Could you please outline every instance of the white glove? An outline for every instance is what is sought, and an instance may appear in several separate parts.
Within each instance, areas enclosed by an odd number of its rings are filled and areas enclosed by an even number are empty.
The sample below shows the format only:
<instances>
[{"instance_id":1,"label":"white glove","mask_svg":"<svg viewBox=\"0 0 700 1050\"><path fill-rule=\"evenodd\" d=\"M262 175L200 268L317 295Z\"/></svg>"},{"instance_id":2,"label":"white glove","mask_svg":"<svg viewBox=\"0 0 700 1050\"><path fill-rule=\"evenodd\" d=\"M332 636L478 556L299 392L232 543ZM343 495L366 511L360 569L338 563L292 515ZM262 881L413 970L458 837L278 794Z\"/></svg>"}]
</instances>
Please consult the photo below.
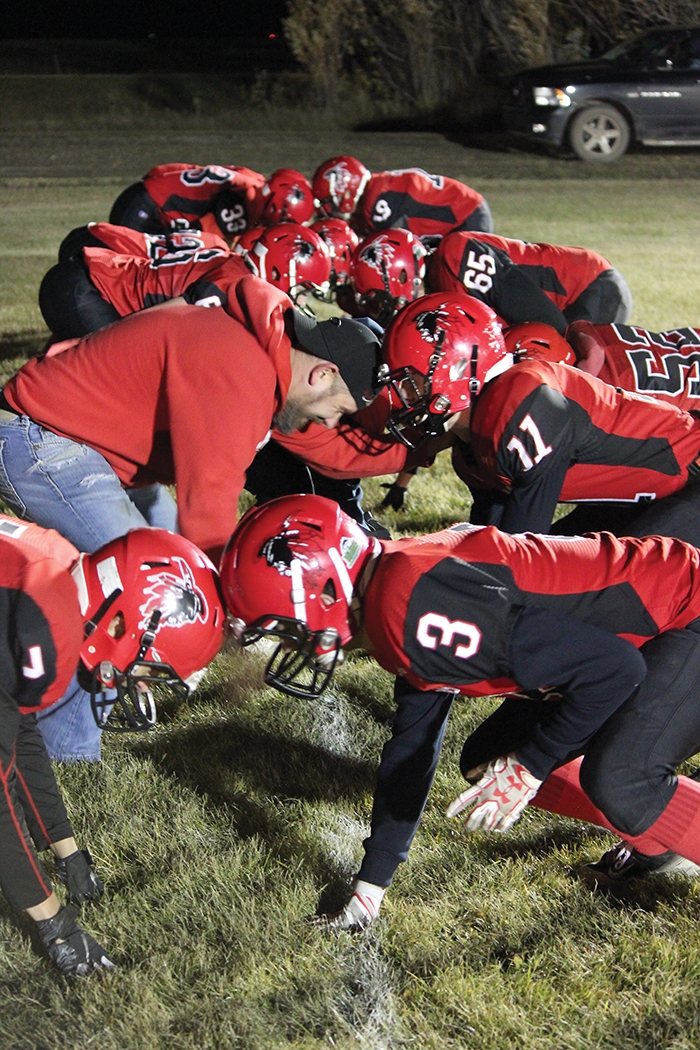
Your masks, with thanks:
<instances>
[{"instance_id":1,"label":"white glove","mask_svg":"<svg viewBox=\"0 0 700 1050\"><path fill-rule=\"evenodd\" d=\"M385 888L359 880L354 883L352 897L340 912L322 917L322 924L335 929L343 929L351 931L358 931L369 927L377 918L385 891Z\"/></svg>"},{"instance_id":2,"label":"white glove","mask_svg":"<svg viewBox=\"0 0 700 1050\"><path fill-rule=\"evenodd\" d=\"M514 753L494 760L489 764L480 780L471 788L463 792L451 803L446 812L447 816L451 818L460 814L473 802L478 802L465 822L466 829L472 831L480 829L504 833L514 824L529 801L536 793L542 782L532 775L516 758Z\"/></svg>"}]
</instances>

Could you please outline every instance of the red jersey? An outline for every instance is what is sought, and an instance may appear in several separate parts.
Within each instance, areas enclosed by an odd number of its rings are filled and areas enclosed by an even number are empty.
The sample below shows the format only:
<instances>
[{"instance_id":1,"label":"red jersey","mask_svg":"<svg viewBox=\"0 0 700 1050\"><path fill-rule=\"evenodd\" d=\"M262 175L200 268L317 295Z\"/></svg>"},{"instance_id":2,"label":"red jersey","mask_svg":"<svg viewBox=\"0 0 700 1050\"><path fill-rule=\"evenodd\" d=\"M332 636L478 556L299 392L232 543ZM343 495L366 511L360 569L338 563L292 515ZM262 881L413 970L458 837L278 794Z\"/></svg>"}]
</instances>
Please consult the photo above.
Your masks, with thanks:
<instances>
[{"instance_id":1,"label":"red jersey","mask_svg":"<svg viewBox=\"0 0 700 1050\"><path fill-rule=\"evenodd\" d=\"M508 673L511 637L520 609L540 608L596 626L638 646L662 631L683 627L700 615L700 550L671 538L618 539L608 533L579 537L509 536L492 527L459 526L455 529L423 537L382 543L382 552L363 599L363 620L378 662L388 671L403 676L419 690L446 688L468 696L495 695L521 687Z\"/></svg>"},{"instance_id":2,"label":"red jersey","mask_svg":"<svg viewBox=\"0 0 700 1050\"><path fill-rule=\"evenodd\" d=\"M578 320L576 330L592 337L600 351L592 373L605 382L617 387L669 402L687 411L700 409L700 329L684 327L656 334L638 326L615 324L601 326ZM579 361L579 367L586 369L594 354L585 361Z\"/></svg>"},{"instance_id":3,"label":"red jersey","mask_svg":"<svg viewBox=\"0 0 700 1050\"><path fill-rule=\"evenodd\" d=\"M509 493L501 526L507 532L548 531L557 501L637 501L663 497L686 485L689 466L700 454L700 419L670 405L617 389L570 366L526 359L487 383L472 409L470 425L470 446L457 445L452 456L455 469L464 480Z\"/></svg>"},{"instance_id":4,"label":"red jersey","mask_svg":"<svg viewBox=\"0 0 700 1050\"><path fill-rule=\"evenodd\" d=\"M49 706L62 696L78 664L83 635L83 622L79 606L77 588L68 571L78 558L78 550L56 532L4 515L0 515L0 661L0 672L5 690L16 699L22 713Z\"/></svg>"},{"instance_id":5,"label":"red jersey","mask_svg":"<svg viewBox=\"0 0 700 1050\"><path fill-rule=\"evenodd\" d=\"M404 228L419 237L429 235L444 235L460 227L484 201L483 196L468 186L454 179L428 173L418 168L374 173L368 181L357 207L357 213L368 231L377 231L392 228Z\"/></svg>"},{"instance_id":6,"label":"red jersey","mask_svg":"<svg viewBox=\"0 0 700 1050\"><path fill-rule=\"evenodd\" d=\"M185 250L218 249L229 251L226 241L217 233L211 233L196 230L170 231L166 234L146 234L130 228L105 222L94 222L87 225L87 229L94 239L100 242L100 246L120 254L156 260L167 254Z\"/></svg>"},{"instance_id":7,"label":"red jersey","mask_svg":"<svg viewBox=\"0 0 700 1050\"><path fill-rule=\"evenodd\" d=\"M179 296L201 278L206 278L206 283L200 286L201 293L187 301L199 303L202 299L210 297L205 305L225 303L228 293L239 279L251 274L241 256L233 254L227 249L210 248L164 254L155 260L124 255L96 248L84 248L83 260L91 280L104 299L113 305L120 315L124 316Z\"/></svg>"},{"instance_id":8,"label":"red jersey","mask_svg":"<svg viewBox=\"0 0 700 1050\"><path fill-rule=\"evenodd\" d=\"M261 209L260 192L265 182L265 176L244 167L232 167L216 165L200 166L188 164L167 164L152 168L143 179L144 187L156 205L163 224L168 227L173 219L184 219L191 225L200 224L203 218L216 207L216 198L226 195L225 202L219 201L220 221L227 236L235 236L254 224Z\"/></svg>"},{"instance_id":9,"label":"red jersey","mask_svg":"<svg viewBox=\"0 0 700 1050\"><path fill-rule=\"evenodd\" d=\"M446 236L429 259L427 280L430 290L470 295L486 303L507 323L514 323L520 316L517 299L518 291L504 278L513 266L517 267L562 311L575 302L601 273L612 269L610 262L600 255L587 249L521 241L491 234L460 231Z\"/></svg>"}]
</instances>

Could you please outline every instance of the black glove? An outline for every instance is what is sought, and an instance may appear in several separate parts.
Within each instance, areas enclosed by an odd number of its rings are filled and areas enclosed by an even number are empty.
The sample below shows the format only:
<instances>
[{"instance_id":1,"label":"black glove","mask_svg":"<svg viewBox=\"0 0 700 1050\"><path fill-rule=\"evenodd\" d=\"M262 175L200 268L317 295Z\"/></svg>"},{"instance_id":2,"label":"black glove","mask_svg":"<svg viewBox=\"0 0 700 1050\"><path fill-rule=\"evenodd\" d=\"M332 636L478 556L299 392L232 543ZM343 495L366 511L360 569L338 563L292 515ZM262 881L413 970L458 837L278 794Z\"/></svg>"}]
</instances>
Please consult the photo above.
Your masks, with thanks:
<instances>
[{"instance_id":1,"label":"black glove","mask_svg":"<svg viewBox=\"0 0 700 1050\"><path fill-rule=\"evenodd\" d=\"M390 507L396 511L403 509L407 488L397 485L395 481L394 483L384 483L381 487L388 490L386 495L381 504L382 507Z\"/></svg>"},{"instance_id":2,"label":"black glove","mask_svg":"<svg viewBox=\"0 0 700 1050\"><path fill-rule=\"evenodd\" d=\"M115 965L102 946L97 943L91 935L77 925L76 918L78 914L77 909L69 905L61 908L56 915L49 919L37 922L38 931L51 959L64 976L85 976L94 970L103 969L114 969Z\"/></svg>"},{"instance_id":3,"label":"black glove","mask_svg":"<svg viewBox=\"0 0 700 1050\"><path fill-rule=\"evenodd\" d=\"M64 859L55 858L55 867L58 880L67 886L69 901L73 904L79 905L85 902L98 900L103 894L104 886L92 869L92 858L88 850L79 850Z\"/></svg>"}]
</instances>

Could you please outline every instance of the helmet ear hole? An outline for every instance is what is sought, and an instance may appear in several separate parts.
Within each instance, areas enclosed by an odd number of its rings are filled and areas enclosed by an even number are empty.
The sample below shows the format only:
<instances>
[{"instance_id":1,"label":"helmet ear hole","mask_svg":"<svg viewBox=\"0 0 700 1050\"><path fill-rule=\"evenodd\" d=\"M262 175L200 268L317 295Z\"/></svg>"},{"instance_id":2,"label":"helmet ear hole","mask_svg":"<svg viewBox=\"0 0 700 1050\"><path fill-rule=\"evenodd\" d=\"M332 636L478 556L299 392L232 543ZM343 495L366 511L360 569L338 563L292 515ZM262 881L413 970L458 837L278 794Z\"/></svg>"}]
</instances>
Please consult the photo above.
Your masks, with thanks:
<instances>
[{"instance_id":1,"label":"helmet ear hole","mask_svg":"<svg viewBox=\"0 0 700 1050\"><path fill-rule=\"evenodd\" d=\"M321 600L327 605L333 604L337 599L337 592L335 584L332 578L329 577L324 586L321 593Z\"/></svg>"},{"instance_id":2,"label":"helmet ear hole","mask_svg":"<svg viewBox=\"0 0 700 1050\"><path fill-rule=\"evenodd\" d=\"M273 266L272 269L272 279L277 281L280 280L281 274L278 268Z\"/></svg>"},{"instance_id":3,"label":"helmet ear hole","mask_svg":"<svg viewBox=\"0 0 700 1050\"><path fill-rule=\"evenodd\" d=\"M399 283L403 284L407 283L408 279L408 275L406 269L401 269L399 276Z\"/></svg>"}]
</instances>

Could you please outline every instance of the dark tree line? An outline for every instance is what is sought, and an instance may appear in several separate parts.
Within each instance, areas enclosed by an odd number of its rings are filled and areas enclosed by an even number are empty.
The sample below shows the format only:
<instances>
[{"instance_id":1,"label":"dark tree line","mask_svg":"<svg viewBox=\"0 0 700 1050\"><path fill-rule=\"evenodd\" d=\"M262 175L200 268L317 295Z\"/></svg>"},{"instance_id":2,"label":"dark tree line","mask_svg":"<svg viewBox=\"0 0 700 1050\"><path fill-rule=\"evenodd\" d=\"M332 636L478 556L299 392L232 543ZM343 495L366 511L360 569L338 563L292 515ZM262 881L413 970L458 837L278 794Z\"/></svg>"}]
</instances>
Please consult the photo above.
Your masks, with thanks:
<instances>
[{"instance_id":1,"label":"dark tree line","mask_svg":"<svg viewBox=\"0 0 700 1050\"><path fill-rule=\"evenodd\" d=\"M342 99L360 95L376 103L397 104L417 113L431 113L469 98L483 80L493 81L521 69L554 61L584 59L655 25L700 25L700 0L564 0L313 0L289 0L284 36L306 76L310 97L318 105L332 106Z\"/></svg>"}]
</instances>

